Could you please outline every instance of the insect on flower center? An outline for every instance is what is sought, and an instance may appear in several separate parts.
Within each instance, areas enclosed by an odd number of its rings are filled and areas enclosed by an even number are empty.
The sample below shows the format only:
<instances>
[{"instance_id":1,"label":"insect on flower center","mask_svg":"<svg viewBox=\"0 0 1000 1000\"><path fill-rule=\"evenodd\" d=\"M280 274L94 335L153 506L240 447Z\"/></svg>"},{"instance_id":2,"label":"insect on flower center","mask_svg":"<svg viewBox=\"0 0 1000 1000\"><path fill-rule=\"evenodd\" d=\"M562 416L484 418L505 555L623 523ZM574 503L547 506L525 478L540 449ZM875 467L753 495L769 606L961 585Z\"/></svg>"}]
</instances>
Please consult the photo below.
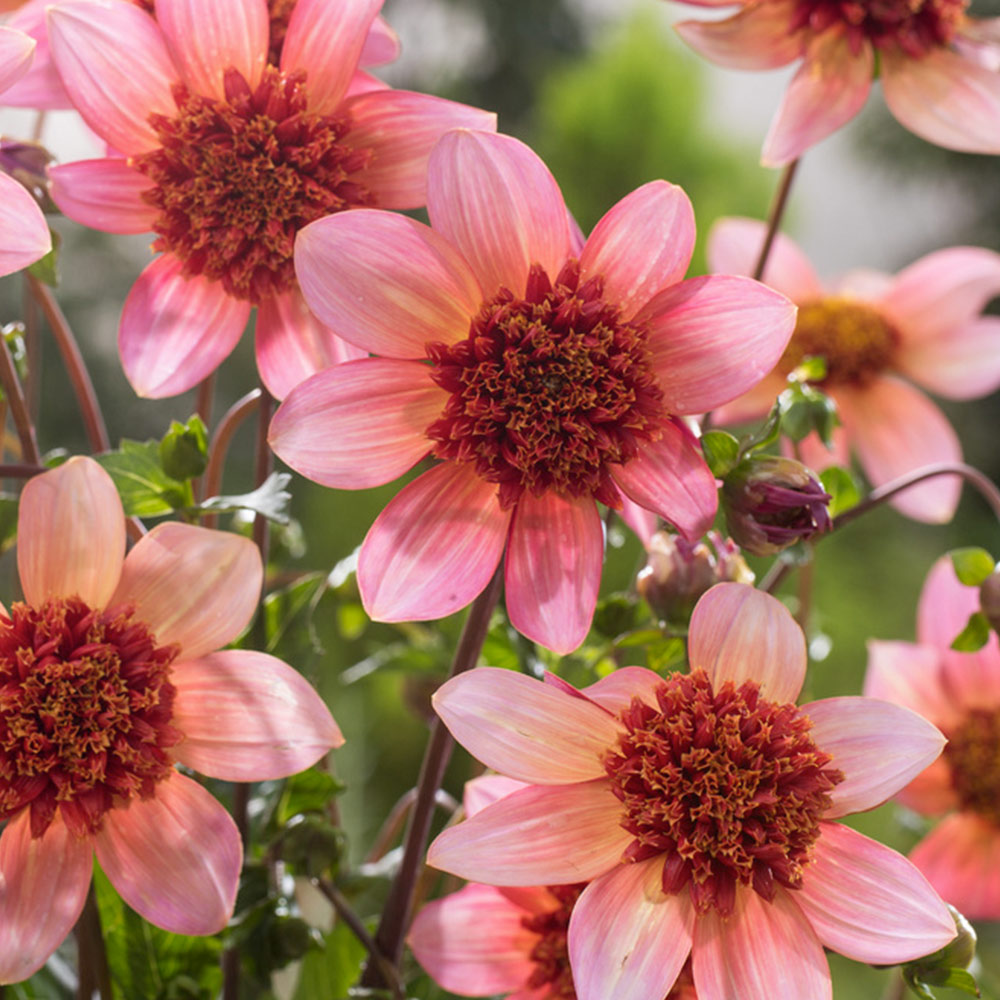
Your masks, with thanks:
<instances>
[{"instance_id":1,"label":"insect on flower center","mask_svg":"<svg viewBox=\"0 0 1000 1000\"><path fill-rule=\"evenodd\" d=\"M130 159L130 164L154 183L143 198L161 212L153 224L158 236L153 249L174 254L183 262L184 274L221 281L227 294L256 303L294 286L293 249L297 231L318 218L356 206L373 205L373 197L358 176L371 161L371 149L353 147L347 137L353 124L348 114L318 115L307 111L307 91L301 74L286 76L273 66L266 66L260 83L253 91L240 73L230 67L225 74L225 100L190 93L182 83L174 87L177 116L151 115L149 120L162 145Z\"/></svg>"},{"instance_id":2,"label":"insect on flower center","mask_svg":"<svg viewBox=\"0 0 1000 1000\"><path fill-rule=\"evenodd\" d=\"M773 899L777 885L798 889L812 846L819 834L819 819L831 803L829 792L844 776L829 765L833 757L817 748L810 736L811 720L793 704L772 702L761 696L758 684L747 680L738 689L729 681L715 693L706 672L698 670L689 675L674 674L658 688L656 708L636 696L620 717L626 731L603 761L614 792L623 804L622 827L635 837L624 856L633 862L663 854L662 889L672 895L686 887L699 914L714 908L724 917L733 913L737 885L749 885L766 900Z\"/></svg>"},{"instance_id":3,"label":"insect on flower center","mask_svg":"<svg viewBox=\"0 0 1000 1000\"><path fill-rule=\"evenodd\" d=\"M950 732L943 754L951 770L951 781L961 803L962 809L977 813L1000 827L1000 708L970 710L954 731Z\"/></svg>"},{"instance_id":4,"label":"insect on flower center","mask_svg":"<svg viewBox=\"0 0 1000 1000\"><path fill-rule=\"evenodd\" d=\"M639 442L658 439L663 416L662 393L652 367L645 328L621 320L618 308L603 299L603 279L594 276L581 284L578 261L570 260L552 282L542 267L533 264L521 299L505 288L479 309L466 339L452 345L428 344L427 353L433 364L432 379L452 394L439 419L428 428L437 458L473 463L482 479L499 484L500 505L510 508L526 489L538 497L550 490L568 497L590 496L614 508L622 504L609 467L629 461L638 454Z\"/></svg>"},{"instance_id":5,"label":"insect on flower center","mask_svg":"<svg viewBox=\"0 0 1000 1000\"><path fill-rule=\"evenodd\" d=\"M147 625L135 620L127 605L98 612L76 597L48 600L38 608L15 602L8 617L0 616L0 819L6 819L29 806L32 836L42 836L58 810L69 828L80 837L100 829L104 812L133 798L149 798L157 783L170 775L173 763L169 751L182 737L170 724L175 690L168 677L177 648L157 645Z\"/></svg>"}]
</instances>

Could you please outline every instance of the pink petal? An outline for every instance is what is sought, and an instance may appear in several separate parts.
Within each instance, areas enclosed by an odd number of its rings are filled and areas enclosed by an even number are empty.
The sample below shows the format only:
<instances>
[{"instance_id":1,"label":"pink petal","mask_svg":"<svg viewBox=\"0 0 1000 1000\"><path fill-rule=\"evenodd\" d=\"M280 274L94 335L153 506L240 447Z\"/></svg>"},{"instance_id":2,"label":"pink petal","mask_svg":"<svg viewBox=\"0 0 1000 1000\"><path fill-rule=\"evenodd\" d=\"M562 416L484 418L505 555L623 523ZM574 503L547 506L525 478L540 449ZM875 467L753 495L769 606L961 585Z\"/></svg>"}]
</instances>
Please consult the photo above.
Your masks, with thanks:
<instances>
[{"instance_id":1,"label":"pink petal","mask_svg":"<svg viewBox=\"0 0 1000 1000\"><path fill-rule=\"evenodd\" d=\"M408 470L429 452L431 444L424 431L440 415L450 396L431 381L431 368L419 362L381 358L364 358L329 368L296 387L275 414L268 437L272 448L286 463L306 477L333 488L358 489L390 482Z\"/></svg>"},{"instance_id":2,"label":"pink petal","mask_svg":"<svg viewBox=\"0 0 1000 1000\"><path fill-rule=\"evenodd\" d=\"M618 715L632 703L633 699L638 697L654 707L658 705L657 690L664 686L663 678L651 670L641 667L623 667L616 670L581 691L585 696L614 715Z\"/></svg>"},{"instance_id":3,"label":"pink petal","mask_svg":"<svg viewBox=\"0 0 1000 1000\"><path fill-rule=\"evenodd\" d=\"M47 597L78 596L93 608L100 609L107 605L118 584L125 552L124 514L118 494L109 475L92 459L75 456L59 467L29 480L23 488L19 510L17 556L19 575L26 602L33 606L40 606Z\"/></svg>"},{"instance_id":4,"label":"pink petal","mask_svg":"<svg viewBox=\"0 0 1000 1000\"><path fill-rule=\"evenodd\" d=\"M343 737L329 710L309 683L299 673L274 656L250 650L229 650L174 664L170 681L178 688L171 723L184 734L184 740L173 752L180 763L209 776L228 781L258 781L286 777L312 765L331 749L343 745Z\"/></svg>"},{"instance_id":5,"label":"pink petal","mask_svg":"<svg viewBox=\"0 0 1000 1000\"><path fill-rule=\"evenodd\" d=\"M379 66L394 61L399 55L401 46L397 35L380 14L373 21L368 32L360 58L360 65L370 67Z\"/></svg>"},{"instance_id":6,"label":"pink petal","mask_svg":"<svg viewBox=\"0 0 1000 1000\"><path fill-rule=\"evenodd\" d=\"M428 620L443 617L463 608L485 588L501 559L511 513L500 509L496 485L482 480L469 467L448 462L435 467L404 488L379 515L361 547L358 566L358 584L366 612L376 621Z\"/></svg>"},{"instance_id":7,"label":"pink petal","mask_svg":"<svg viewBox=\"0 0 1000 1000\"><path fill-rule=\"evenodd\" d=\"M870 302L881 311L881 301L891 288L895 278L885 273L866 268L855 268L842 274L833 282L831 290L834 295L866 300Z\"/></svg>"},{"instance_id":8,"label":"pink petal","mask_svg":"<svg viewBox=\"0 0 1000 1000\"><path fill-rule=\"evenodd\" d=\"M424 94L397 90L383 89L351 98L343 107L353 119L353 126L345 139L353 146L369 148L373 151L372 163L358 174L358 181L374 193L375 204L385 209L414 209L426 204L427 163L431 150L444 133L453 128L465 128L496 131L496 114L470 106Z\"/></svg>"},{"instance_id":9,"label":"pink petal","mask_svg":"<svg viewBox=\"0 0 1000 1000\"><path fill-rule=\"evenodd\" d=\"M72 929L82 911L92 875L92 847L89 839L79 839L57 818L40 838L33 838L30 831L29 810L25 810L7 823L0 838L0 983L18 983L38 971Z\"/></svg>"},{"instance_id":10,"label":"pink petal","mask_svg":"<svg viewBox=\"0 0 1000 1000\"><path fill-rule=\"evenodd\" d=\"M586 781L606 775L602 760L607 751L616 747L621 725L607 712L583 698L569 697L560 690L518 672L483 666L448 680L431 698L435 709L456 740L481 762L511 778L542 785L557 785Z\"/></svg>"},{"instance_id":11,"label":"pink petal","mask_svg":"<svg viewBox=\"0 0 1000 1000\"><path fill-rule=\"evenodd\" d=\"M799 157L811 146L830 135L858 113L868 97L874 69L873 49L869 43L863 43L859 53L853 54L844 32L832 28L814 38L807 49L805 60L791 81L765 140L761 161L764 166L782 166Z\"/></svg>"},{"instance_id":12,"label":"pink petal","mask_svg":"<svg viewBox=\"0 0 1000 1000\"><path fill-rule=\"evenodd\" d=\"M151 231L160 211L143 201L142 194L152 189L149 180L119 157L93 160L83 160L49 168L50 192L54 201L62 212L79 223L102 231L120 234L136 234Z\"/></svg>"},{"instance_id":13,"label":"pink petal","mask_svg":"<svg viewBox=\"0 0 1000 1000\"><path fill-rule=\"evenodd\" d=\"M527 787L526 783L498 774L486 774L466 782L463 789L463 806L466 816L471 816L480 811L487 806L512 793Z\"/></svg>"},{"instance_id":14,"label":"pink petal","mask_svg":"<svg viewBox=\"0 0 1000 1000\"><path fill-rule=\"evenodd\" d=\"M0 92L4 91L24 75L30 66L37 43L33 38L23 32L0 26Z\"/></svg>"},{"instance_id":15,"label":"pink petal","mask_svg":"<svg viewBox=\"0 0 1000 1000\"><path fill-rule=\"evenodd\" d=\"M233 911L242 863L242 847L239 833L231 817L206 789L175 771L168 779L157 784L153 798L132 801L128 808L107 812L102 830L95 836L95 847L100 865L125 902L149 922L170 932L189 935L207 935L223 930Z\"/></svg>"},{"instance_id":16,"label":"pink petal","mask_svg":"<svg viewBox=\"0 0 1000 1000\"><path fill-rule=\"evenodd\" d=\"M702 56L722 66L734 69L765 70L783 66L802 55L801 34L790 30L790 23L796 4L787 2L750 2L734 15L719 21L686 21L675 25L675 29L684 41Z\"/></svg>"},{"instance_id":17,"label":"pink petal","mask_svg":"<svg viewBox=\"0 0 1000 1000\"><path fill-rule=\"evenodd\" d=\"M928 816L938 816L959 808L959 800L953 785L951 766L943 755L922 771L894 796L894 800L907 808Z\"/></svg>"},{"instance_id":18,"label":"pink petal","mask_svg":"<svg viewBox=\"0 0 1000 1000\"><path fill-rule=\"evenodd\" d=\"M127 154L136 154L157 148L161 143L148 119L153 112L172 117L177 111L171 92L177 73L156 22L137 6L117 0L68 0L48 9L49 35L53 59L66 88L86 123L113 148Z\"/></svg>"},{"instance_id":19,"label":"pink petal","mask_svg":"<svg viewBox=\"0 0 1000 1000\"><path fill-rule=\"evenodd\" d=\"M621 495L621 508L619 513L623 521L636 535L645 548L649 547L652 537L659 525L659 516L634 502L629 497Z\"/></svg>"},{"instance_id":20,"label":"pink petal","mask_svg":"<svg viewBox=\"0 0 1000 1000\"><path fill-rule=\"evenodd\" d=\"M667 897L661 889L663 858L655 857L632 864L620 865L589 885L575 904L569 925L568 944L576 994L579 1000L646 1000L666 997L690 954L695 916L687 891Z\"/></svg>"},{"instance_id":21,"label":"pink petal","mask_svg":"<svg viewBox=\"0 0 1000 1000\"><path fill-rule=\"evenodd\" d=\"M119 349L125 374L138 394L148 398L162 398L175 395L190 389L215 370L235 347L249 318L250 303L230 297L219 283L203 277L184 278L180 260L168 254L154 259L140 275L125 300L119 330Z\"/></svg>"},{"instance_id":22,"label":"pink petal","mask_svg":"<svg viewBox=\"0 0 1000 1000\"><path fill-rule=\"evenodd\" d=\"M737 687L746 681L759 683L763 696L779 703L794 702L802 687L806 669L806 649L804 636L801 629L781 602L765 593L745 584L722 583L713 587L702 596L692 614L689 631L689 658L692 669L705 669L716 692L729 680Z\"/></svg>"},{"instance_id":23,"label":"pink petal","mask_svg":"<svg viewBox=\"0 0 1000 1000\"><path fill-rule=\"evenodd\" d=\"M212 0L156 0L156 17L168 49L183 80L193 92L225 100L224 72L229 68L237 70L253 89L257 87L267 57L269 30L268 8L265 0L248 0L235 4L220 4Z\"/></svg>"},{"instance_id":24,"label":"pink petal","mask_svg":"<svg viewBox=\"0 0 1000 1000\"><path fill-rule=\"evenodd\" d=\"M833 429L831 437L831 448L827 447L814 431L796 445L798 459L814 471L821 471L832 465L837 465L847 468L851 466L850 448L851 442L843 426L838 426ZM827 393L835 403L838 413L843 413L843 402L838 398L838 391L834 389Z\"/></svg>"},{"instance_id":25,"label":"pink petal","mask_svg":"<svg viewBox=\"0 0 1000 1000\"><path fill-rule=\"evenodd\" d=\"M859 962L896 965L937 951L956 936L955 923L948 910L920 872L901 854L838 823L821 823L821 836L813 846L811 863L806 872L801 890L792 895L824 946Z\"/></svg>"},{"instance_id":26,"label":"pink petal","mask_svg":"<svg viewBox=\"0 0 1000 1000\"><path fill-rule=\"evenodd\" d=\"M951 703L950 693L942 683L941 657L938 651L930 646L898 641L868 640L868 663L863 692L866 697L889 701L914 711L936 725L947 730L959 719L959 713ZM953 633L952 640L965 625L965 621Z\"/></svg>"},{"instance_id":27,"label":"pink petal","mask_svg":"<svg viewBox=\"0 0 1000 1000\"><path fill-rule=\"evenodd\" d=\"M432 226L450 240L470 264L488 300L503 286L518 296L524 293L530 265L539 263L554 280L570 252L571 237L566 207L555 179L533 151L511 136L462 130L449 133L437 144L429 160L427 206Z\"/></svg>"},{"instance_id":28,"label":"pink petal","mask_svg":"<svg viewBox=\"0 0 1000 1000\"><path fill-rule=\"evenodd\" d=\"M527 637L562 655L570 653L582 643L589 630L599 590L604 551L603 525L595 503L591 497L563 498L550 491L539 498L526 491L516 505L505 563L505 590L507 611L512 625Z\"/></svg>"},{"instance_id":29,"label":"pink petal","mask_svg":"<svg viewBox=\"0 0 1000 1000\"><path fill-rule=\"evenodd\" d=\"M45 8L49 5L47 0L28 0L23 3L14 2L12 12L6 23L7 29L15 29L30 36L36 43L33 59L28 70L18 81L8 88L0 88L3 92L3 105L30 108L38 110L72 108L73 104L65 90L52 61L47 29Z\"/></svg>"},{"instance_id":30,"label":"pink petal","mask_svg":"<svg viewBox=\"0 0 1000 1000\"><path fill-rule=\"evenodd\" d=\"M724 426L744 423L761 418L766 415L774 404L778 395L787 387L787 379L779 374L773 373L766 377L754 387L735 400L713 411L712 416L713 423ZM813 468L816 467L802 458L803 462Z\"/></svg>"},{"instance_id":31,"label":"pink petal","mask_svg":"<svg viewBox=\"0 0 1000 1000\"><path fill-rule=\"evenodd\" d=\"M801 710L813 723L811 737L818 749L834 756L829 767L842 771L846 778L831 791L832 805L826 815L828 819L871 809L885 801L938 758L946 741L940 731L925 719L906 708L872 698L848 696L824 699L801 706Z\"/></svg>"},{"instance_id":32,"label":"pink petal","mask_svg":"<svg viewBox=\"0 0 1000 1000\"><path fill-rule=\"evenodd\" d=\"M990 316L974 320L949 331L947 336L910 346L899 352L897 364L901 372L931 391L947 398L964 400L978 398L988 394L1000 387L1000 318Z\"/></svg>"},{"instance_id":33,"label":"pink petal","mask_svg":"<svg viewBox=\"0 0 1000 1000\"><path fill-rule=\"evenodd\" d=\"M36 202L25 188L11 177L0 173L0 277L18 271L44 256L51 248L51 235L45 218Z\"/></svg>"},{"instance_id":34,"label":"pink petal","mask_svg":"<svg viewBox=\"0 0 1000 1000\"><path fill-rule=\"evenodd\" d=\"M784 296L751 279L738 276L711 275L688 280L657 295L640 314L649 329L649 344L667 410L678 415L702 413L735 399L766 377L779 361L795 328L797 307Z\"/></svg>"},{"instance_id":35,"label":"pink petal","mask_svg":"<svg viewBox=\"0 0 1000 1000\"><path fill-rule=\"evenodd\" d=\"M326 0L298 0L292 13L282 48L280 68L286 75L298 71L305 71L309 98L309 112L328 115L335 109L345 95L352 76L358 65L372 24L384 0L344 0L333 5Z\"/></svg>"},{"instance_id":36,"label":"pink petal","mask_svg":"<svg viewBox=\"0 0 1000 1000\"><path fill-rule=\"evenodd\" d=\"M614 868L633 837L619 826L623 808L604 779L567 785L533 786L508 796L463 822L442 832L429 847L427 864L471 880L506 886L551 885L588 881Z\"/></svg>"},{"instance_id":37,"label":"pink petal","mask_svg":"<svg viewBox=\"0 0 1000 1000\"><path fill-rule=\"evenodd\" d=\"M259 599L263 573L258 548L248 539L234 534L170 521L157 525L134 546L126 558L119 583L110 603L127 602L135 605L137 618L148 624L161 644L179 643L178 660L192 659L214 651L234 640L244 629L252 617Z\"/></svg>"},{"instance_id":38,"label":"pink petal","mask_svg":"<svg viewBox=\"0 0 1000 1000\"><path fill-rule=\"evenodd\" d=\"M483 296L468 266L445 239L422 224L391 212L357 210L323 218L298 232L295 248L296 272L307 303L320 320L363 350L396 358L424 358L428 342L455 342L468 336L470 319L478 312Z\"/></svg>"},{"instance_id":39,"label":"pink petal","mask_svg":"<svg viewBox=\"0 0 1000 1000\"><path fill-rule=\"evenodd\" d=\"M705 462L696 439L683 423L671 418L662 425L662 436L656 442L640 444L640 455L626 464L611 467L613 477L620 488L634 501L649 510L654 511L677 528L690 541L697 539L711 526L717 507L718 499L715 481Z\"/></svg>"},{"instance_id":40,"label":"pink petal","mask_svg":"<svg viewBox=\"0 0 1000 1000\"><path fill-rule=\"evenodd\" d=\"M690 200L681 188L663 181L653 181L632 192L611 208L597 224L580 255L581 283L592 277L603 278L603 297L620 308L622 319L628 320L657 293L683 279L693 252L695 237L695 220Z\"/></svg>"}]
</instances>

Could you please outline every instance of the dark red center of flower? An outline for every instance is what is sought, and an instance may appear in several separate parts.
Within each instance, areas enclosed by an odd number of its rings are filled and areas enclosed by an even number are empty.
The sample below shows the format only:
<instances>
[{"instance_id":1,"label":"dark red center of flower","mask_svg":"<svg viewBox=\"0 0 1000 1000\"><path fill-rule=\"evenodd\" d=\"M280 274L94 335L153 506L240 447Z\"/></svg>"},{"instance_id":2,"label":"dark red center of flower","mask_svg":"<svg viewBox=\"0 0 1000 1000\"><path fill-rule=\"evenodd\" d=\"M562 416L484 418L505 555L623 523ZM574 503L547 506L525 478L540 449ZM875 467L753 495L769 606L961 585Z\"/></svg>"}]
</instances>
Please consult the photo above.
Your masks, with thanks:
<instances>
[{"instance_id":1,"label":"dark red center of flower","mask_svg":"<svg viewBox=\"0 0 1000 1000\"><path fill-rule=\"evenodd\" d=\"M135 620L127 605L96 612L76 598L48 599L39 609L15 602L8 617L0 616L0 819L7 819L28 805L33 836L42 836L58 809L69 828L79 836L99 830L104 813L115 805L152 795L155 785L171 773L172 761L168 749L178 743L182 735L170 725L175 689L169 681L170 665L178 649L158 646L146 625Z\"/></svg>"},{"instance_id":2,"label":"dark red center of flower","mask_svg":"<svg viewBox=\"0 0 1000 1000\"><path fill-rule=\"evenodd\" d=\"M977 813L1000 827L1000 708L972 709L955 730L951 732L943 753L950 767L952 784L960 800L962 809Z\"/></svg>"},{"instance_id":3,"label":"dark red center of flower","mask_svg":"<svg viewBox=\"0 0 1000 1000\"><path fill-rule=\"evenodd\" d=\"M603 280L596 276L580 284L579 262L570 259L552 283L541 265L532 265L522 299L505 288L483 306L472 321L468 338L454 345L428 344L427 353L433 364L432 379L452 395L440 417L427 431L438 458L473 463L482 479L499 484L500 505L511 507L526 489L537 497L550 490L569 497L590 496L615 508L622 504L609 467L635 458L641 441L656 440L663 417L662 392L654 373L644 327L621 320L619 309L603 299Z\"/></svg>"},{"instance_id":4,"label":"dark red center of flower","mask_svg":"<svg viewBox=\"0 0 1000 1000\"><path fill-rule=\"evenodd\" d=\"M132 158L129 163L156 185L143 198L161 212L153 225L158 235L153 249L174 254L183 262L185 276L202 275L221 282L229 295L255 303L289 289L294 284L293 247L297 231L318 218L355 206L374 204L372 195L356 175L370 163L371 149L353 147L344 139L353 124L348 114L320 115L307 112L307 94L302 75L287 76L268 65L256 90L232 67L225 74L226 100L190 93L181 83L174 87L177 116L151 115L149 120L162 146Z\"/></svg>"},{"instance_id":5,"label":"dark red center of flower","mask_svg":"<svg viewBox=\"0 0 1000 1000\"><path fill-rule=\"evenodd\" d=\"M828 766L833 758L817 748L810 736L811 720L794 705L765 700L755 682L746 681L738 688L728 681L715 693L706 672L698 670L689 675L674 674L657 689L657 708L636 697L620 717L626 731L604 761L614 792L625 807L621 825L635 837L624 856L632 862L665 854L661 886L670 895L686 887L699 914L714 908L725 917L733 912L737 884L749 885L767 901L774 898L776 884L798 889L812 846L819 834L819 819L831 804L829 792L844 776Z\"/></svg>"}]
</instances>

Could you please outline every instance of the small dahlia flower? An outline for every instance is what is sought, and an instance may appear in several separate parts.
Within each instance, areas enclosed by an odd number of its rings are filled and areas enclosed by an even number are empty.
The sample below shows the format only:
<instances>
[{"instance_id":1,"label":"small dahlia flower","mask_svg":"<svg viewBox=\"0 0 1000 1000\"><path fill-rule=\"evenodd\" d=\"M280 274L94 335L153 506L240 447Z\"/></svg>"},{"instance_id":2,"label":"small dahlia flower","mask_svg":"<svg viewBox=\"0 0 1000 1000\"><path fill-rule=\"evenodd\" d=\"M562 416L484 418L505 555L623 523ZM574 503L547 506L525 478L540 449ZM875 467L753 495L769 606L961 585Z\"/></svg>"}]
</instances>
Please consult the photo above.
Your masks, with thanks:
<instances>
[{"instance_id":1,"label":"small dahlia flower","mask_svg":"<svg viewBox=\"0 0 1000 1000\"><path fill-rule=\"evenodd\" d=\"M912 863L835 820L878 805L937 757L945 740L931 724L907 709L872 699L845 696L794 706L806 673L804 635L780 602L744 584L721 583L706 593L693 612L689 634L690 674L663 677L643 668L622 668L581 692L551 676L549 684L509 671L481 667L448 681L434 697L437 712L457 740L488 766L531 787L514 792L437 836L427 863L464 878L498 886L589 884L574 904L567 945L579 1000L645 1000L666 995L689 957L699 1000L767 1000L776 996L828 1000L832 989L823 947L866 963L893 964L931 953L956 936L950 912Z\"/></svg>"},{"instance_id":2,"label":"small dahlia flower","mask_svg":"<svg viewBox=\"0 0 1000 1000\"><path fill-rule=\"evenodd\" d=\"M69 932L81 912L90 883L93 854L126 903L152 923L180 934L210 934L223 929L233 910L242 860L241 838L229 814L204 787L176 769L175 763L225 781L277 779L305 768L344 740L325 705L298 672L270 655L247 650L215 651L235 639L252 617L258 598L263 572L256 546L240 536L177 523L158 525L126 554L123 507L109 476L91 459L75 458L26 484L20 502L17 559L24 599L0 613L0 820L7 821L0 839L0 983L18 982L36 971Z\"/></svg>"},{"instance_id":3,"label":"small dahlia flower","mask_svg":"<svg viewBox=\"0 0 1000 1000\"><path fill-rule=\"evenodd\" d=\"M902 804L926 815L948 814L916 847L909 856L943 897L971 919L1000 920L1000 673L1000 647L994 633L980 652L955 652L949 646L979 606L979 590L960 584L947 557L936 562L924 585L917 612L917 642L870 641L865 693L911 708L936 724L949 739L942 755L896 796Z\"/></svg>"},{"instance_id":4,"label":"small dahlia flower","mask_svg":"<svg viewBox=\"0 0 1000 1000\"><path fill-rule=\"evenodd\" d=\"M114 151L108 158L71 163L52 170L52 197L68 216L94 228L116 233L157 233L153 249L162 253L141 273L123 305L118 345L127 378L141 396L163 397L183 392L211 373L235 346L255 305L257 366L270 391L280 398L297 381L331 363L361 354L309 314L295 281L292 253L296 232L314 219L360 206L406 209L424 204L426 158L437 137L454 126L495 127L493 114L426 95L393 90L356 70L383 0L297 0L284 32L277 64L273 44L277 24L264 0L156 0L154 17L124 0L72 0L49 9L49 39L56 68L83 119Z\"/></svg>"},{"instance_id":5,"label":"small dahlia flower","mask_svg":"<svg viewBox=\"0 0 1000 1000\"><path fill-rule=\"evenodd\" d=\"M880 0L876 2L845 3L838 0L681 0L700 7L739 6L737 14L716 22L686 21L675 26L683 39L694 49L717 64L737 69L768 70L803 59L787 90L763 145L762 163L776 167L792 161L854 117L865 103L874 77L878 74L889 110L904 127L934 144L966 152L1000 154L1000 43L997 31L1000 19L978 19L967 16L968 0Z\"/></svg>"},{"instance_id":6,"label":"small dahlia flower","mask_svg":"<svg viewBox=\"0 0 1000 1000\"><path fill-rule=\"evenodd\" d=\"M444 137L430 156L427 205L433 229L397 214L361 210L321 220L302 231L297 241L295 269L314 314L377 357L351 361L318 374L291 393L272 422L271 446L292 468L327 486L354 489L390 482L430 453L441 462L404 488L376 520L361 549L357 576L366 610L376 620L436 619L460 609L484 589L505 552L506 606L516 628L554 650L567 653L584 640L595 606L603 557L603 532L597 502L620 509L623 495L668 520L693 541L710 526L718 503L715 483L691 430L679 415L697 413L750 387L780 358L794 322L794 309L785 298L746 278L713 276L682 281L694 244L694 214L683 190L660 180L641 187L608 211L585 243L575 231L556 182L536 154L515 139L483 132L455 130Z\"/></svg>"},{"instance_id":7,"label":"small dahlia flower","mask_svg":"<svg viewBox=\"0 0 1000 1000\"><path fill-rule=\"evenodd\" d=\"M739 422L763 416L785 386L785 376L809 356L822 356L826 362L826 377L816 384L836 402L842 425L833 431L833 449L828 451L814 434L800 444L802 461L814 469L848 464L854 450L868 479L875 487L931 463L962 461L958 437L938 407L905 378L945 398L965 400L984 396L1000 386L1000 318L980 315L987 302L1000 293L1000 255L984 248L956 247L928 254L894 276L868 271L850 272L831 287L824 287L811 264L793 240L779 234L772 250L763 280L800 305L795 333L773 373L750 393L715 414L717 422ZM710 269L725 273L750 273L764 239L764 224L748 219L721 219L710 235L708 249ZM926 522L946 522L954 515L962 485L956 477L940 477L903 492L891 502L905 515Z\"/></svg>"}]
</instances>

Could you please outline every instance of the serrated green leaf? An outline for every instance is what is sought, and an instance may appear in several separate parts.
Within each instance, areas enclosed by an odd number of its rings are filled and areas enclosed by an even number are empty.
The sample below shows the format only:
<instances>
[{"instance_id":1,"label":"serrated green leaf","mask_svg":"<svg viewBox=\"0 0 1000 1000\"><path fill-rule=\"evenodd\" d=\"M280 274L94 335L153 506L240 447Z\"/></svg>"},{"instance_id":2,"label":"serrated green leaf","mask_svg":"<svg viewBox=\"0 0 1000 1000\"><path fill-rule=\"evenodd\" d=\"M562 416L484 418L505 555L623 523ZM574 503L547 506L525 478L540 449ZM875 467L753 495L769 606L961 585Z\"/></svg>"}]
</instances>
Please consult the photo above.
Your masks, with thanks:
<instances>
[{"instance_id":1,"label":"serrated green leaf","mask_svg":"<svg viewBox=\"0 0 1000 1000\"><path fill-rule=\"evenodd\" d=\"M296 814L311 812L323 812L330 800L343 791L345 786L329 773L312 768L288 778L276 814L276 821L282 826Z\"/></svg>"},{"instance_id":2,"label":"serrated green leaf","mask_svg":"<svg viewBox=\"0 0 1000 1000\"><path fill-rule=\"evenodd\" d=\"M701 442L706 461L715 478L724 478L737 463L740 451L740 444L736 437L724 431L716 430L711 430L702 435Z\"/></svg>"},{"instance_id":3,"label":"serrated green leaf","mask_svg":"<svg viewBox=\"0 0 1000 1000\"><path fill-rule=\"evenodd\" d=\"M957 577L961 583L967 586L980 586L993 571L996 564L991 554L983 548L977 547L965 547L952 550L949 554Z\"/></svg>"},{"instance_id":4,"label":"serrated green leaf","mask_svg":"<svg viewBox=\"0 0 1000 1000\"><path fill-rule=\"evenodd\" d=\"M118 450L95 456L96 460L110 475L120 495L126 516L144 517L165 515L189 505L192 500L190 486L167 475L160 462L159 442L153 441L139 442L123 439Z\"/></svg>"},{"instance_id":5,"label":"serrated green leaf","mask_svg":"<svg viewBox=\"0 0 1000 1000\"><path fill-rule=\"evenodd\" d=\"M174 420L159 446L159 455L161 466L168 475L180 481L196 478L204 473L208 459L208 447L207 430L199 415L195 414L185 423Z\"/></svg>"},{"instance_id":6,"label":"serrated green leaf","mask_svg":"<svg viewBox=\"0 0 1000 1000\"><path fill-rule=\"evenodd\" d=\"M325 939L324 948L307 954L301 964L299 981L294 1000L315 1000L320 997L326 1000L346 1000L350 988L357 980L367 952L345 924L338 921Z\"/></svg>"},{"instance_id":7,"label":"serrated green leaf","mask_svg":"<svg viewBox=\"0 0 1000 1000\"><path fill-rule=\"evenodd\" d=\"M982 612L977 611L971 614L965 627L953 641L951 645L952 650L967 652L976 652L985 646L989 638L990 630L989 622Z\"/></svg>"},{"instance_id":8,"label":"serrated green leaf","mask_svg":"<svg viewBox=\"0 0 1000 1000\"><path fill-rule=\"evenodd\" d=\"M859 488L854 478L848 470L838 466L830 466L820 474L820 480L824 490L832 497L828 507L831 517L835 517L844 511L853 507L859 502L861 497Z\"/></svg>"},{"instance_id":9,"label":"serrated green leaf","mask_svg":"<svg viewBox=\"0 0 1000 1000\"><path fill-rule=\"evenodd\" d=\"M280 524L287 524L289 520L288 508L291 496L286 488L291 479L291 475L287 473L272 473L261 486L247 494L235 495L224 495L208 498L195 508L201 512L220 513L229 513L238 510L250 510Z\"/></svg>"}]
</instances>

